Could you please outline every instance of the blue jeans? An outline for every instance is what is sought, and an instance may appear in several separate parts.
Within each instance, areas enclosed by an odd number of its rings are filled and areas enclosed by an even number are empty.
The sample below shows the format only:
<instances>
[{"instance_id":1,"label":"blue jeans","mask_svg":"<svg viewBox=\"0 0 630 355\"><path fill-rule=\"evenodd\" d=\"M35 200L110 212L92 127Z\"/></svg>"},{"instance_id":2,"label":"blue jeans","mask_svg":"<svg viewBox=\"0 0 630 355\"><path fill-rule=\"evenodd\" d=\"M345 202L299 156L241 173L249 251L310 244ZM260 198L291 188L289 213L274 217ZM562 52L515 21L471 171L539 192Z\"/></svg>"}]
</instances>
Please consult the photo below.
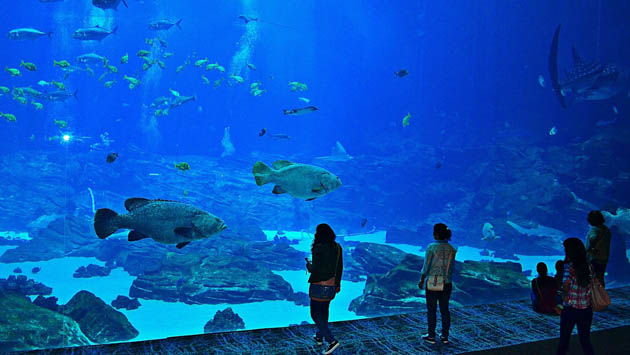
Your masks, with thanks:
<instances>
[{"instance_id":1,"label":"blue jeans","mask_svg":"<svg viewBox=\"0 0 630 355\"><path fill-rule=\"evenodd\" d=\"M567 353L569 347L570 339L574 326L577 325L579 340L581 344L584 354L588 355L594 353L592 345L590 341L590 331L593 315L592 308L582 309L577 309L570 306L565 306L561 314L560 329L560 336L559 345L557 350L557 354L563 355Z\"/></svg>"},{"instance_id":2,"label":"blue jeans","mask_svg":"<svg viewBox=\"0 0 630 355\"><path fill-rule=\"evenodd\" d=\"M330 301L326 302L311 300L310 307L311 312L311 316L316 325L318 329L316 337L320 339L325 338L328 343L330 343L336 340L332 334L328 326L329 312Z\"/></svg>"},{"instance_id":3,"label":"blue jeans","mask_svg":"<svg viewBox=\"0 0 630 355\"><path fill-rule=\"evenodd\" d=\"M428 312L427 316L428 324L428 335L432 337L436 336L435 332L437 320L437 305L439 300L440 311L442 324L442 336L448 338L450 327L450 320L449 302L452 289L452 283L445 283L443 291L436 291L426 290L426 303Z\"/></svg>"}]
</instances>

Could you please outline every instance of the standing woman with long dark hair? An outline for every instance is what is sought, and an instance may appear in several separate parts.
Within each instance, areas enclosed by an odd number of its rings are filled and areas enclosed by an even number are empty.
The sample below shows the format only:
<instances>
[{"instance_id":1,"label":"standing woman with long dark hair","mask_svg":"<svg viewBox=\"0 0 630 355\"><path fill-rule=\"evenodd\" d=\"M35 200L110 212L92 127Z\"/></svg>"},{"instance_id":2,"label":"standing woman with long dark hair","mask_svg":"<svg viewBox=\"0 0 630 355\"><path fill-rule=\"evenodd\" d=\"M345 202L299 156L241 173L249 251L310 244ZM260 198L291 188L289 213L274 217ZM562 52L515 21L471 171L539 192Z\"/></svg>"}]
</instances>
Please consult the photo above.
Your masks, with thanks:
<instances>
[{"instance_id":1,"label":"standing woman with long dark hair","mask_svg":"<svg viewBox=\"0 0 630 355\"><path fill-rule=\"evenodd\" d=\"M324 338L328 343L328 347L322 354L329 354L339 347L339 342L332 334L328 326L329 312L330 302L340 290L340 282L342 277L343 267L342 247L335 241L336 235L330 226L326 224L318 224L312 246L312 262L307 261L307 268L311 275L308 281L310 285L309 289L311 316L318 329L317 333L313 338L318 345L322 345Z\"/></svg>"},{"instance_id":2,"label":"standing woman with long dark hair","mask_svg":"<svg viewBox=\"0 0 630 355\"><path fill-rule=\"evenodd\" d=\"M449 303L452 290L452 284L451 279L454 267L456 250L449 242L452 234L451 230L443 223L438 223L434 225L433 236L436 242L429 244L425 253L424 265L421 274L421 279L418 285L420 289L424 289L425 281L427 281L425 290L427 311L428 327L428 334L422 337L423 340L432 344L436 344L436 338L437 308L439 303L440 312L442 321L442 333L440 336L440 342L444 344L449 344L448 340L451 322Z\"/></svg>"},{"instance_id":3,"label":"standing woman with long dark hair","mask_svg":"<svg viewBox=\"0 0 630 355\"><path fill-rule=\"evenodd\" d=\"M577 324L579 338L584 354L593 354L593 349L590 339L590 330L593 316L593 312L591 306L591 297L590 282L593 275L587 259L585 245L577 238L568 238L563 243L566 255L565 262L565 269L563 286L564 294L564 306L561 314L560 329L560 338L557 353L563 355L567 353L573 328Z\"/></svg>"}]
</instances>

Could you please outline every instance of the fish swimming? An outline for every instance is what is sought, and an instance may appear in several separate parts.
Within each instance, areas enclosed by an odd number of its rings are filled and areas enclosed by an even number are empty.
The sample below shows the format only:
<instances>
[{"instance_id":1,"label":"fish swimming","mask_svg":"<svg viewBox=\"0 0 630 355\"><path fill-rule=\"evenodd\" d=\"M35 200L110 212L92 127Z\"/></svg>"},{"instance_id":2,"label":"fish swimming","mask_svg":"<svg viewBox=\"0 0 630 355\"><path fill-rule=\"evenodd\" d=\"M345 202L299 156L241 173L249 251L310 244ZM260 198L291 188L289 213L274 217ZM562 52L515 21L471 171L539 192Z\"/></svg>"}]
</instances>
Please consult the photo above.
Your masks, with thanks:
<instances>
[{"instance_id":1,"label":"fish swimming","mask_svg":"<svg viewBox=\"0 0 630 355\"><path fill-rule=\"evenodd\" d=\"M114 153L109 153L106 158L106 162L109 163L113 163L118 157L119 156L117 152L112 152Z\"/></svg>"},{"instance_id":2,"label":"fish swimming","mask_svg":"<svg viewBox=\"0 0 630 355\"><path fill-rule=\"evenodd\" d=\"M165 244L175 244L179 250L192 241L207 238L228 228L221 219L195 206L175 201L161 200L151 200L143 198L130 198L125 201L125 207L129 213L125 214L119 214L110 209L103 208L96 211L94 218L94 228L97 235L100 239L105 239L120 229L130 229L127 239L131 242L147 238L151 238L157 242Z\"/></svg>"},{"instance_id":3,"label":"fish swimming","mask_svg":"<svg viewBox=\"0 0 630 355\"><path fill-rule=\"evenodd\" d=\"M318 108L314 106L308 106L306 107L294 109L284 109L283 112L284 115L303 115L303 114L316 111Z\"/></svg>"},{"instance_id":4,"label":"fish swimming","mask_svg":"<svg viewBox=\"0 0 630 355\"><path fill-rule=\"evenodd\" d=\"M275 183L272 194L282 194L287 193L296 198L305 199L309 201L325 195L341 186L341 181L337 176L322 168L312 165L295 163L285 160L280 160L272 163L272 168L259 161L254 164L253 169L253 173L257 185L261 186L268 183Z\"/></svg>"},{"instance_id":5,"label":"fish swimming","mask_svg":"<svg viewBox=\"0 0 630 355\"><path fill-rule=\"evenodd\" d=\"M12 40L33 40L38 38L46 34L49 38L52 38L52 32L43 32L33 28L19 28L11 30L8 34L8 38Z\"/></svg>"},{"instance_id":6,"label":"fish swimming","mask_svg":"<svg viewBox=\"0 0 630 355\"><path fill-rule=\"evenodd\" d=\"M239 19L243 20L246 24L250 22L251 21L257 22L258 20L258 18L249 16L247 15L239 15L238 18Z\"/></svg>"},{"instance_id":7,"label":"fish swimming","mask_svg":"<svg viewBox=\"0 0 630 355\"><path fill-rule=\"evenodd\" d=\"M163 20L158 20L154 21L149 24L149 29L152 30L169 30L171 27L176 26L181 30L182 29L180 25L182 21L182 19L178 19L180 20L174 22L169 20L161 19Z\"/></svg>"},{"instance_id":8,"label":"fish swimming","mask_svg":"<svg viewBox=\"0 0 630 355\"><path fill-rule=\"evenodd\" d=\"M43 100L54 102L63 102L67 100L72 97L73 97L78 100L77 94L78 90L76 90L72 93L65 91L53 91L55 92L42 93L39 98Z\"/></svg>"},{"instance_id":9,"label":"fish swimming","mask_svg":"<svg viewBox=\"0 0 630 355\"><path fill-rule=\"evenodd\" d=\"M271 134L268 136L272 139L277 140L289 140L291 139L289 135L283 134Z\"/></svg>"},{"instance_id":10,"label":"fish swimming","mask_svg":"<svg viewBox=\"0 0 630 355\"><path fill-rule=\"evenodd\" d=\"M405 69L400 69L394 73L396 77L402 78L408 75L409 74L407 70Z\"/></svg>"},{"instance_id":11,"label":"fish swimming","mask_svg":"<svg viewBox=\"0 0 630 355\"><path fill-rule=\"evenodd\" d=\"M86 64L98 64L105 63L105 57L99 55L95 53L88 53L79 56L75 58L75 61L79 63Z\"/></svg>"},{"instance_id":12,"label":"fish swimming","mask_svg":"<svg viewBox=\"0 0 630 355\"><path fill-rule=\"evenodd\" d=\"M559 81L558 68L558 42L561 25L558 25L553 38L549 56L548 64L551 82L556 95L561 104L564 108L568 108L565 96L572 101L593 100L605 100L615 96L625 89L630 88L630 72L627 70L623 70L614 64L610 64L603 65L596 61L588 62L583 59L578 53L575 47L573 47L573 56L574 66L572 71L567 71L563 80Z\"/></svg>"},{"instance_id":13,"label":"fish swimming","mask_svg":"<svg viewBox=\"0 0 630 355\"><path fill-rule=\"evenodd\" d=\"M100 8L104 10L109 9L117 10L117 8L120 4L121 0L92 0L92 4L96 7ZM128 7L126 0L122 0L122 1L125 7Z\"/></svg>"},{"instance_id":14,"label":"fish swimming","mask_svg":"<svg viewBox=\"0 0 630 355\"><path fill-rule=\"evenodd\" d=\"M115 34L117 30L118 26L114 27L113 30L109 31L99 26L93 26L95 27L81 28L76 30L73 35L73 38L80 40L96 40L100 41L111 34Z\"/></svg>"},{"instance_id":15,"label":"fish swimming","mask_svg":"<svg viewBox=\"0 0 630 355\"><path fill-rule=\"evenodd\" d=\"M178 107L184 104L185 103L196 100L196 97L194 96L178 96L174 99L172 100L169 107L172 108Z\"/></svg>"}]
</instances>

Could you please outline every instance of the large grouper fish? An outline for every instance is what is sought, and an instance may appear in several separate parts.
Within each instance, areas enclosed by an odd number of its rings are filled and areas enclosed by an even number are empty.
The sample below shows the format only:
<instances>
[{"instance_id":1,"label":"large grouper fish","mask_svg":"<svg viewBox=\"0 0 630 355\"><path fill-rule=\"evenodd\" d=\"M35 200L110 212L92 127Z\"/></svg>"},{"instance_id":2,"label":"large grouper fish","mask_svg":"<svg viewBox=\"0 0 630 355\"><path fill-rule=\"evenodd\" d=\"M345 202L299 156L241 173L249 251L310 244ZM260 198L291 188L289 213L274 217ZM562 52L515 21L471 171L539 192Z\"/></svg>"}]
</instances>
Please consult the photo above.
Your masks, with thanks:
<instances>
[{"instance_id":1,"label":"large grouper fish","mask_svg":"<svg viewBox=\"0 0 630 355\"><path fill-rule=\"evenodd\" d=\"M228 228L221 219L195 206L179 202L159 199L151 200L143 198L130 198L125 201L125 207L129 213L125 214L119 214L111 209L103 208L96 211L94 218L94 229L99 238L104 239L120 229L131 229L127 238L131 242L147 238L151 238L158 242L166 244L175 244L179 250L192 241L207 238Z\"/></svg>"},{"instance_id":2,"label":"large grouper fish","mask_svg":"<svg viewBox=\"0 0 630 355\"><path fill-rule=\"evenodd\" d=\"M272 192L275 194L282 194L287 193L294 197L310 201L322 196L336 189L341 186L341 181L337 176L322 168L312 165L295 163L285 160L280 160L272 163L273 169L260 161L255 163L253 167L253 174L258 186L273 182L275 185Z\"/></svg>"}]
</instances>

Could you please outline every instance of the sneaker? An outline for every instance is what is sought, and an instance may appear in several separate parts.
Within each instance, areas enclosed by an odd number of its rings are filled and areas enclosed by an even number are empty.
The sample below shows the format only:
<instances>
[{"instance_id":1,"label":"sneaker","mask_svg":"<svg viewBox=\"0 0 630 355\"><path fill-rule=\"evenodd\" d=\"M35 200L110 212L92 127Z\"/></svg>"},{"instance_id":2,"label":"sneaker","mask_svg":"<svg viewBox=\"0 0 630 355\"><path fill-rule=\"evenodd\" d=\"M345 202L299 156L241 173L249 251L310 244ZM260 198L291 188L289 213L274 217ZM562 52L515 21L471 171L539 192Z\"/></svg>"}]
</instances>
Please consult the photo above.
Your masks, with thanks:
<instances>
[{"instance_id":1,"label":"sneaker","mask_svg":"<svg viewBox=\"0 0 630 355\"><path fill-rule=\"evenodd\" d=\"M442 335L440 335L440 340L442 344L448 344L449 342L448 337L446 337Z\"/></svg>"},{"instance_id":2,"label":"sneaker","mask_svg":"<svg viewBox=\"0 0 630 355\"><path fill-rule=\"evenodd\" d=\"M327 348L322 354L330 354L341 345L339 343L337 340L332 341L334 342L329 343L328 347Z\"/></svg>"},{"instance_id":3,"label":"sneaker","mask_svg":"<svg viewBox=\"0 0 630 355\"><path fill-rule=\"evenodd\" d=\"M422 339L426 342L430 343L431 344L436 344L436 338L433 336L429 336L428 334L424 336L422 336Z\"/></svg>"},{"instance_id":4,"label":"sneaker","mask_svg":"<svg viewBox=\"0 0 630 355\"><path fill-rule=\"evenodd\" d=\"M313 339L319 346L323 345L323 338L319 338L315 335L314 334Z\"/></svg>"}]
</instances>

